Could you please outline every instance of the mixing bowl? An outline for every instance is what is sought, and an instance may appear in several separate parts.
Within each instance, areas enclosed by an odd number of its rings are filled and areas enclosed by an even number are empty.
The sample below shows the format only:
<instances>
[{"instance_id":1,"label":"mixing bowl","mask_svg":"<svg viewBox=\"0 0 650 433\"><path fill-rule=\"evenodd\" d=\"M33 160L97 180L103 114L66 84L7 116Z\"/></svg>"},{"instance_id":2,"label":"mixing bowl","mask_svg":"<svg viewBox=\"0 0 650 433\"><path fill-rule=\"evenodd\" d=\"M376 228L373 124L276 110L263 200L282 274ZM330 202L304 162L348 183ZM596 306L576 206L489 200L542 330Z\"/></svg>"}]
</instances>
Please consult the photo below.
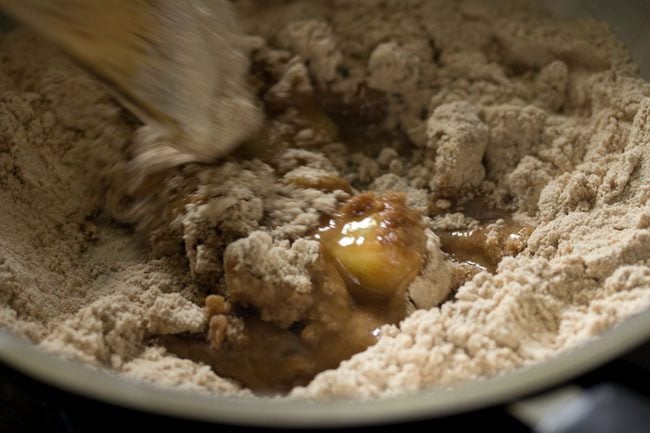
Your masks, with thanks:
<instances>
[{"instance_id":1,"label":"mixing bowl","mask_svg":"<svg viewBox=\"0 0 650 433\"><path fill-rule=\"evenodd\" d=\"M278 399L245 399L206 395L158 387L125 379L109 372L68 361L40 350L8 332L0 331L0 360L15 368L44 382L87 397L131 408L162 414L207 421L264 426L345 426L449 415L515 400L566 381L614 358L650 337L650 311L644 311L583 345L545 362L491 379L467 384L451 390L433 389L392 398L370 401L289 401ZM614 31L630 50L644 78L650 79L650 33L645 30L650 20L650 1L637 0L623 3L604 0L548 0L543 2L550 11L563 17L591 15L608 22Z\"/></svg>"}]
</instances>

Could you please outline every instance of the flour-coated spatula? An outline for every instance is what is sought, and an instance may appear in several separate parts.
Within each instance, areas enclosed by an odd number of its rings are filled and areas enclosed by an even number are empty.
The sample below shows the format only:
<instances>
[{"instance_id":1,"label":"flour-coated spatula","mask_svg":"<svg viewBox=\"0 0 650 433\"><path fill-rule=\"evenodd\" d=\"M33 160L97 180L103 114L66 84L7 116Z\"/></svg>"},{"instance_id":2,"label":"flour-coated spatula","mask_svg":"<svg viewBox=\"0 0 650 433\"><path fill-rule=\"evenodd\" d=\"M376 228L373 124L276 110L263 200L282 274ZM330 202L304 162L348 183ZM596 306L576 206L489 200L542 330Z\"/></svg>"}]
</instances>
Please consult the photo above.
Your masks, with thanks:
<instances>
[{"instance_id":1,"label":"flour-coated spatula","mask_svg":"<svg viewBox=\"0 0 650 433\"><path fill-rule=\"evenodd\" d=\"M253 133L261 123L262 115L246 85L248 62L246 39L240 31L230 4L225 0L0 0L0 8L59 45L105 83L125 106L146 122L164 130L175 151L161 159L209 160L226 152ZM149 154L155 154L155 149L149 149Z\"/></svg>"}]
</instances>

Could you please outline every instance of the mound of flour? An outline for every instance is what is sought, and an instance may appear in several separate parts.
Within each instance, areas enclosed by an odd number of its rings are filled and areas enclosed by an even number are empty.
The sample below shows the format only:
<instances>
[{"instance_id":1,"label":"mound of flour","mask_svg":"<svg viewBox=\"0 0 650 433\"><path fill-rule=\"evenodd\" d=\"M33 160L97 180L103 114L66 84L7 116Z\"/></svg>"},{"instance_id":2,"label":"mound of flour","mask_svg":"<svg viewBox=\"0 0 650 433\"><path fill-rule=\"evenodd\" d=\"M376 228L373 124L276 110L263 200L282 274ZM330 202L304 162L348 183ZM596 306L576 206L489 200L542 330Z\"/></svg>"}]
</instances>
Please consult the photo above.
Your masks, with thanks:
<instances>
[{"instance_id":1,"label":"mound of flour","mask_svg":"<svg viewBox=\"0 0 650 433\"><path fill-rule=\"evenodd\" d=\"M292 390L291 397L375 397L489 377L539 362L586 341L650 305L650 85L639 79L626 51L604 24L590 19L559 21L522 2L399 0L378 2L237 2L249 34L259 37L253 57L279 84L298 76L307 78L310 89L328 94L344 107L370 106L369 122L409 139L366 152L346 147L345 137L333 137L294 123L289 109L281 119L295 136L294 147L278 162L230 162L172 168L160 175L159 192L184 191L184 180L204 179L211 187L205 195L237 204L243 188L217 188L220 180L245 179L247 203L265 203L265 184L301 167L335 172L353 184L374 190L406 190L411 207L427 212L429 202L446 203L476 194L536 226L524 251L516 257L504 259L495 274L480 273L457 290L454 299L430 310L418 310L397 326L387 326L378 343L332 370L319 374L308 386ZM116 104L101 87L41 40L20 29L0 38L0 323L45 349L153 383L226 394L249 394L234 383L216 376L208 367L173 356L153 343L150 335L205 331L206 325L201 307L208 290L196 277L196 264L218 274L220 262L199 261L201 249L180 248L194 228L187 220L182 230L165 220L164 212L142 214L151 205L132 194L129 164L139 123ZM306 196L272 204L273 216L264 215L266 207L243 206L237 214L242 235L267 228L258 222L270 217L284 221L283 229L266 230L276 240L300 238L332 204L320 197ZM433 230L467 227L474 220L461 214L431 214L427 224Z\"/></svg>"}]
</instances>

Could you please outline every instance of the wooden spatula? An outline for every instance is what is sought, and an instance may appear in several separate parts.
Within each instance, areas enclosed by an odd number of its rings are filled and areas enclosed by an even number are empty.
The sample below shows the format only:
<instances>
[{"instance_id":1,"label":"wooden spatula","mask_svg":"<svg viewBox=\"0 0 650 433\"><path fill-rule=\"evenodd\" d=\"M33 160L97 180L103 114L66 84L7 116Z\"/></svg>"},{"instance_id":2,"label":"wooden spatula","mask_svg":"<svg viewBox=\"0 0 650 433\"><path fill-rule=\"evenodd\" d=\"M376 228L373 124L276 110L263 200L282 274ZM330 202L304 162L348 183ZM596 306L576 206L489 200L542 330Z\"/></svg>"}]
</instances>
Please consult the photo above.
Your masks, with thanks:
<instances>
[{"instance_id":1,"label":"wooden spatula","mask_svg":"<svg viewBox=\"0 0 650 433\"><path fill-rule=\"evenodd\" d=\"M6 13L23 22L59 45L105 83L125 105L145 122L163 130L182 160L209 160L226 152L253 133L261 123L262 115L246 85L247 62L246 39L240 31L233 12L227 0L0 0L0 6Z\"/></svg>"}]
</instances>

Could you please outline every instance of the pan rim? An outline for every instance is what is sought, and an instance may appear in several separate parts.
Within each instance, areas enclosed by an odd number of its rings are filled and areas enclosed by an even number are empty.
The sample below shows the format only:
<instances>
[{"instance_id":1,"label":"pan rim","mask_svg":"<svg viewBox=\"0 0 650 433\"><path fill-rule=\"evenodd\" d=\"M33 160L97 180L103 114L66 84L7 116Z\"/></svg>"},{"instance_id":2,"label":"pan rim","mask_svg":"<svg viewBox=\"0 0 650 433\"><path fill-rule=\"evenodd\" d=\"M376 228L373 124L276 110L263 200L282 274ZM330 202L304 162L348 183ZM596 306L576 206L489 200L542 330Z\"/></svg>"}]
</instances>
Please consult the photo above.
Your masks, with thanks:
<instances>
[{"instance_id":1,"label":"pan rim","mask_svg":"<svg viewBox=\"0 0 650 433\"><path fill-rule=\"evenodd\" d=\"M448 416L471 410L475 410L503 403L547 389L600 365L645 341L650 335L650 308L634 315L597 336L550 359L492 378L468 383L453 389L430 389L373 400L341 399L331 401L286 399L229 397L159 386L127 378L103 369L93 368L78 361L66 360L54 354L45 352L20 337L0 329L0 360L20 371L43 382L69 392L114 405L145 412L200 421L262 427L344 427Z\"/></svg>"}]
</instances>

